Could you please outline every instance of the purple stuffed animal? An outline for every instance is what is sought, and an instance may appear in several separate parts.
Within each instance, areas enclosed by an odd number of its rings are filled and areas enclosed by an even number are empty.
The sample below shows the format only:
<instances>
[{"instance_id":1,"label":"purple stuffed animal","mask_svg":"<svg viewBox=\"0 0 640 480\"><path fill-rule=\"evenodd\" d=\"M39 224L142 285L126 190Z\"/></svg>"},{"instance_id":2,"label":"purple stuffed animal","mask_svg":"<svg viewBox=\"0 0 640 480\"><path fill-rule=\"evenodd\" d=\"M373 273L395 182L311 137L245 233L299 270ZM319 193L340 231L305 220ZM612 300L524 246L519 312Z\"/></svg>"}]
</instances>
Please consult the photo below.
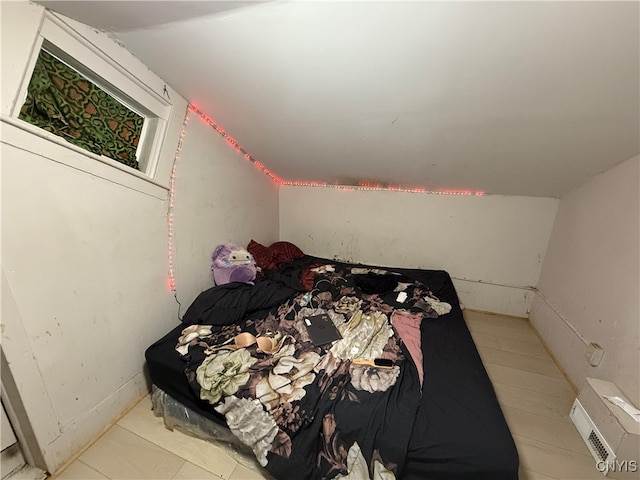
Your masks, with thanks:
<instances>
[{"instance_id":1,"label":"purple stuffed animal","mask_svg":"<svg viewBox=\"0 0 640 480\"><path fill-rule=\"evenodd\" d=\"M212 271L216 285L220 285L235 282L239 282L250 283L256 278L256 267L254 258L249 252L231 243L216 246L212 256Z\"/></svg>"}]
</instances>

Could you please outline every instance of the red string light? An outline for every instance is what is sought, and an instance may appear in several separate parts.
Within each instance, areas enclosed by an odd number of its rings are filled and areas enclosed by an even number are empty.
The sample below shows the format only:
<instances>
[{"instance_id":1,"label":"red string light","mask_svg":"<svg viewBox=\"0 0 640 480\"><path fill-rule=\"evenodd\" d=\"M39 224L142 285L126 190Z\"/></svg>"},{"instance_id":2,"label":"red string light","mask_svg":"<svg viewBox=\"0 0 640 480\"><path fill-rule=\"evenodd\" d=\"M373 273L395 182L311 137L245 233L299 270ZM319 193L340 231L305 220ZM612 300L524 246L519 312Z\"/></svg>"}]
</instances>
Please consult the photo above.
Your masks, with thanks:
<instances>
[{"instance_id":1,"label":"red string light","mask_svg":"<svg viewBox=\"0 0 640 480\"><path fill-rule=\"evenodd\" d=\"M406 187L376 184L364 182L358 185L329 184L325 182L305 181L290 181L281 179L260 162L253 157L242 147L212 119L192 104L189 106L189 110L195 113L218 133L237 151L242 153L244 158L250 161L259 169L279 185L283 185L313 187L322 187L338 189L348 191L389 191L411 193L420 193L444 195L475 196L481 196L486 194L482 191L460 190L442 190L432 191L422 187Z\"/></svg>"},{"instance_id":2,"label":"red string light","mask_svg":"<svg viewBox=\"0 0 640 480\"><path fill-rule=\"evenodd\" d=\"M299 181L282 181L280 185L315 187L323 187L346 191L387 191L409 193L431 194L442 195L473 196L482 196L486 194L482 191L460 190L428 190L423 187L405 187L389 185L385 186L378 184L373 184L365 183L358 185L330 184L321 182Z\"/></svg>"},{"instance_id":3,"label":"red string light","mask_svg":"<svg viewBox=\"0 0 640 480\"><path fill-rule=\"evenodd\" d=\"M228 144L238 152L242 153L243 158L253 163L255 167L259 169L268 176L275 182L279 184L283 183L281 179L265 166L253 157L231 136L210 117L205 114L193 105L190 105L189 109L198 115L201 119L215 130L219 134L223 137Z\"/></svg>"},{"instance_id":4,"label":"red string light","mask_svg":"<svg viewBox=\"0 0 640 480\"><path fill-rule=\"evenodd\" d=\"M191 105L185 113L178 143L174 157L170 174L168 198L167 222L168 238L167 242L168 258L168 287L172 292L176 293L176 287L174 269L174 247L173 234L174 230L173 225L173 214L175 191L176 168L179 161L183 143L186 133L189 111L194 111Z\"/></svg>"}]
</instances>

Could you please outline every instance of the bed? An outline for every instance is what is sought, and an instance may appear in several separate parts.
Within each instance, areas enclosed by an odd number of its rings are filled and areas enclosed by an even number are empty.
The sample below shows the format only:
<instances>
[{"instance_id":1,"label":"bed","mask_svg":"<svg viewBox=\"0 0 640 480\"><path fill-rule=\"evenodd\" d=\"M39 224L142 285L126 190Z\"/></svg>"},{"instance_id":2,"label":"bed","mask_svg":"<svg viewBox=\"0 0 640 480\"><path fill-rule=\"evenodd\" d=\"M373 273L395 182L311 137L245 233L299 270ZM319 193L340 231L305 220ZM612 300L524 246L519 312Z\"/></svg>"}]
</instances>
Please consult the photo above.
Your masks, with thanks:
<instances>
[{"instance_id":1,"label":"bed","mask_svg":"<svg viewBox=\"0 0 640 480\"><path fill-rule=\"evenodd\" d=\"M518 453L490 382L467 327L450 277L445 271L395 268L356 265L304 255L265 271L254 285L234 283L217 286L201 293L187 310L181 324L148 348L145 357L154 388L206 421L226 427L253 452L261 465L276 479L348 478L353 479L518 479ZM308 330L309 321L327 314L342 338L323 345L314 344Z\"/></svg>"}]
</instances>

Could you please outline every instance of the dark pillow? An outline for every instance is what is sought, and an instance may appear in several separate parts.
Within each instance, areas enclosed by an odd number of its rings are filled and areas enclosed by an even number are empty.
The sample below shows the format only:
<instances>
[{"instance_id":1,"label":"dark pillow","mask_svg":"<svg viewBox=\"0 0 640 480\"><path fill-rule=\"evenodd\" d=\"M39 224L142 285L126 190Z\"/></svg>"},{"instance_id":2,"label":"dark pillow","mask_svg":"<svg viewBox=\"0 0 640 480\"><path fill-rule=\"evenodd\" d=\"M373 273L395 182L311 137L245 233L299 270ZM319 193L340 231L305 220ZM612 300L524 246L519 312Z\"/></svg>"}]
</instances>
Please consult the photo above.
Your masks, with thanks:
<instances>
[{"instance_id":1,"label":"dark pillow","mask_svg":"<svg viewBox=\"0 0 640 480\"><path fill-rule=\"evenodd\" d=\"M264 270L274 268L273 262L272 255L268 248L261 244L252 240L251 240L246 249L253 255L257 266Z\"/></svg>"},{"instance_id":2,"label":"dark pillow","mask_svg":"<svg viewBox=\"0 0 640 480\"><path fill-rule=\"evenodd\" d=\"M297 258L304 256L304 253L295 245L289 242L283 241L276 242L267 247L251 239L247 249L254 257L257 266L264 270L276 269L279 264L292 261Z\"/></svg>"}]
</instances>

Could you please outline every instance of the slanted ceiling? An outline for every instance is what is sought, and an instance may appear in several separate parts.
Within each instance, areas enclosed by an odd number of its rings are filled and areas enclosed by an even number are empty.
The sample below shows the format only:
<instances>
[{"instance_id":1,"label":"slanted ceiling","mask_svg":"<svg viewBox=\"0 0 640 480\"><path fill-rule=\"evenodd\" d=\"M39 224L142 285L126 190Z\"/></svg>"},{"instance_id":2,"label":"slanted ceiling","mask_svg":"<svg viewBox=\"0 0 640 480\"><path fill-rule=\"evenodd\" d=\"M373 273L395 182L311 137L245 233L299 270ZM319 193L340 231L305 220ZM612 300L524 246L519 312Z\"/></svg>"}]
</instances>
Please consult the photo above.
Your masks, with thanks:
<instances>
[{"instance_id":1,"label":"slanted ceiling","mask_svg":"<svg viewBox=\"0 0 640 480\"><path fill-rule=\"evenodd\" d=\"M311 2L81 2L42 1L46 7L108 32L192 103L217 122L257 159L283 179L344 184L367 182L431 189L471 190L497 194L559 197L596 174L640 153L639 2Z\"/></svg>"}]
</instances>

